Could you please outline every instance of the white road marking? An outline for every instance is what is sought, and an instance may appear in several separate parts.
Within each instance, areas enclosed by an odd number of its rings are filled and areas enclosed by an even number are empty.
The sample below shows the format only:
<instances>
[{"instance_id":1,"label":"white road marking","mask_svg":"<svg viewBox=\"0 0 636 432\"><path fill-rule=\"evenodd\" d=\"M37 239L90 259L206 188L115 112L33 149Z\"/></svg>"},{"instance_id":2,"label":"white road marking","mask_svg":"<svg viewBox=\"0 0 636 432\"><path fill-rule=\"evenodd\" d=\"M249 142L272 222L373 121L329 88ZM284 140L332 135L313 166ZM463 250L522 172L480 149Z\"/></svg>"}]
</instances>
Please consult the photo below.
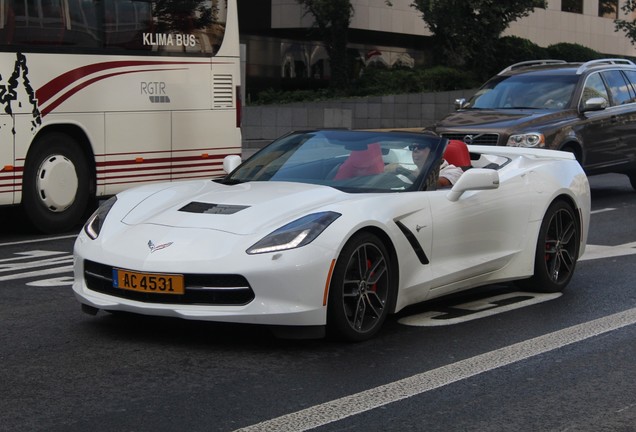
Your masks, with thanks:
<instances>
[{"instance_id":1,"label":"white road marking","mask_svg":"<svg viewBox=\"0 0 636 432\"><path fill-rule=\"evenodd\" d=\"M600 209L591 211L590 213L591 215L605 212L612 211L616 210L616 208L603 208L605 209Z\"/></svg>"},{"instance_id":2,"label":"white road marking","mask_svg":"<svg viewBox=\"0 0 636 432\"><path fill-rule=\"evenodd\" d=\"M237 430L242 432L263 431L304 431L322 426L414 396L502 367L606 333L636 324L636 307L625 311L567 328L483 354L410 377L279 417Z\"/></svg>"},{"instance_id":3,"label":"white road marking","mask_svg":"<svg viewBox=\"0 0 636 432\"><path fill-rule=\"evenodd\" d=\"M0 247L6 246L23 245L23 244L38 243L46 241L52 241L65 239L72 238L76 238L77 234L72 235L60 236L54 237L42 238L40 239L26 240L14 242L0 243Z\"/></svg>"},{"instance_id":4,"label":"white road marking","mask_svg":"<svg viewBox=\"0 0 636 432\"><path fill-rule=\"evenodd\" d=\"M476 312L453 318L443 318L449 314L448 312L430 311L401 318L398 322L405 325L422 327L427 326L440 326L456 324L486 317L555 299L561 296L561 293L542 294L538 293L514 292L491 297L460 305L453 305L452 309L472 311ZM514 297L530 297L513 303L504 305L495 304L499 301L516 298Z\"/></svg>"},{"instance_id":5,"label":"white road marking","mask_svg":"<svg viewBox=\"0 0 636 432\"><path fill-rule=\"evenodd\" d=\"M636 254L636 242L633 242L615 246L590 245L586 245L585 254L578 260L580 261L604 258L632 255Z\"/></svg>"},{"instance_id":6,"label":"white road marking","mask_svg":"<svg viewBox=\"0 0 636 432\"><path fill-rule=\"evenodd\" d=\"M68 286L72 286L74 280L73 276L61 276L63 277L52 278L34 281L26 284L27 286L42 287L51 287Z\"/></svg>"},{"instance_id":7,"label":"white road marking","mask_svg":"<svg viewBox=\"0 0 636 432\"><path fill-rule=\"evenodd\" d=\"M20 279L33 277L44 276L59 273L70 272L74 269L72 265L67 265L69 266L56 267L43 270L34 271L21 273L11 274L4 276L0 276L0 281L4 281Z\"/></svg>"}]
</instances>

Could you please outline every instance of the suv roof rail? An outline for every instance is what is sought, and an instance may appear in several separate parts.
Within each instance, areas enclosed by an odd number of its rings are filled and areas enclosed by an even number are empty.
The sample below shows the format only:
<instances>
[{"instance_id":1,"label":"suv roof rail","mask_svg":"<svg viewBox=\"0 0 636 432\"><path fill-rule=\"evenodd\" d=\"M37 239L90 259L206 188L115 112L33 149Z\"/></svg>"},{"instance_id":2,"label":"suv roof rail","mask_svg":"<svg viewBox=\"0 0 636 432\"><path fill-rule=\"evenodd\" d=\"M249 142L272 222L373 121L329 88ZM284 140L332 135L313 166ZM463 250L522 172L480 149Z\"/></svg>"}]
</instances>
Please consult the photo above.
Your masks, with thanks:
<instances>
[{"instance_id":1,"label":"suv roof rail","mask_svg":"<svg viewBox=\"0 0 636 432\"><path fill-rule=\"evenodd\" d=\"M595 66L612 64L628 66L632 66L636 67L636 65L631 60L619 58L607 58L603 59L590 60L584 63L578 68L576 73L579 74L590 68Z\"/></svg>"},{"instance_id":2,"label":"suv roof rail","mask_svg":"<svg viewBox=\"0 0 636 432\"><path fill-rule=\"evenodd\" d=\"M523 67L543 65L554 64L563 64L567 62L563 60L549 59L543 59L541 60L535 60L525 61L513 64L500 71L498 75Z\"/></svg>"}]
</instances>

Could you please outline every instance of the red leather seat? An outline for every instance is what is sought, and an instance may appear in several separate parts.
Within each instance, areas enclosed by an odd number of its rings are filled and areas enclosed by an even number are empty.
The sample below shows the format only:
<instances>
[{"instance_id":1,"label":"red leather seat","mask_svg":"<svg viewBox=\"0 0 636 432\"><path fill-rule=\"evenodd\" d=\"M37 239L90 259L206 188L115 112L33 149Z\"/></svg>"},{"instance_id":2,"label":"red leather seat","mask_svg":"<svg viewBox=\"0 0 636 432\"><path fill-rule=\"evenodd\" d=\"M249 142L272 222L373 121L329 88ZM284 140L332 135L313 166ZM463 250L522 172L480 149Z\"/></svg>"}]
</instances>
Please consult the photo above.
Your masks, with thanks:
<instances>
[{"instance_id":1,"label":"red leather seat","mask_svg":"<svg viewBox=\"0 0 636 432\"><path fill-rule=\"evenodd\" d=\"M469 168L471 165L470 155L468 149L466 145L463 141L457 140L450 140L444 153L444 158L448 163L458 167L464 168Z\"/></svg>"},{"instance_id":2,"label":"red leather seat","mask_svg":"<svg viewBox=\"0 0 636 432\"><path fill-rule=\"evenodd\" d=\"M367 150L353 150L348 157L339 168L333 180L340 180L354 177L372 175L382 173L384 170L384 161L383 163L381 148L379 143L368 144Z\"/></svg>"}]
</instances>

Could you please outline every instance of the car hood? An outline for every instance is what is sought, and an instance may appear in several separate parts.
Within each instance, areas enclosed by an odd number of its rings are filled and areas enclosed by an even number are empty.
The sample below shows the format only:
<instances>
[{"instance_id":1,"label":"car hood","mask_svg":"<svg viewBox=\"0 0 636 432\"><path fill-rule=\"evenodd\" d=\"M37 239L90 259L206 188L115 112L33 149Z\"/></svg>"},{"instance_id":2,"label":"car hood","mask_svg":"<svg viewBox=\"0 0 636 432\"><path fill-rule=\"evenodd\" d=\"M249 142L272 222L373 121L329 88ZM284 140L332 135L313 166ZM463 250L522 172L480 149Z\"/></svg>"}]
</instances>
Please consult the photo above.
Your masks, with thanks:
<instances>
[{"instance_id":1,"label":"car hood","mask_svg":"<svg viewBox=\"0 0 636 432\"><path fill-rule=\"evenodd\" d=\"M470 129L506 129L510 128L519 129L547 123L554 123L575 115L574 111L570 110L554 111L550 110L518 109L502 109L498 110L476 109L468 109L454 112L448 115L436 124L436 128L439 132L456 130L458 131Z\"/></svg>"},{"instance_id":2,"label":"car hood","mask_svg":"<svg viewBox=\"0 0 636 432\"><path fill-rule=\"evenodd\" d=\"M130 225L149 224L173 227L210 229L241 235L246 235L277 228L286 223L322 207L346 199L349 195L330 187L299 183L277 182L252 182L234 185L225 185L211 181L177 184L164 188L130 204L131 209L120 220L125 224Z\"/></svg>"}]
</instances>

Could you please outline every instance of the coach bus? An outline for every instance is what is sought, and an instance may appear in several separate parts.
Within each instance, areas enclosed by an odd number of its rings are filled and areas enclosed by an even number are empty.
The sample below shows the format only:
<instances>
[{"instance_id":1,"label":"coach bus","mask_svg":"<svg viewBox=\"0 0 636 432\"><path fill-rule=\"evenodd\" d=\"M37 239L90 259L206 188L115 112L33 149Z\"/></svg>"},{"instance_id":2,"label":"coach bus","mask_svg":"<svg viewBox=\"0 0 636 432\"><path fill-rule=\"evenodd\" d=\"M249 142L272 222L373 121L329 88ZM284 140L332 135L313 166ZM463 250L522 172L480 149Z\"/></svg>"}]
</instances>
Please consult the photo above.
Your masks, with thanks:
<instances>
[{"instance_id":1,"label":"coach bus","mask_svg":"<svg viewBox=\"0 0 636 432\"><path fill-rule=\"evenodd\" d=\"M43 232L63 232L77 225L100 197L112 195L132 186L152 182L209 177L221 173L223 157L241 152L240 111L240 56L236 0L0 0L0 185L0 206L21 205L28 219Z\"/></svg>"}]
</instances>

